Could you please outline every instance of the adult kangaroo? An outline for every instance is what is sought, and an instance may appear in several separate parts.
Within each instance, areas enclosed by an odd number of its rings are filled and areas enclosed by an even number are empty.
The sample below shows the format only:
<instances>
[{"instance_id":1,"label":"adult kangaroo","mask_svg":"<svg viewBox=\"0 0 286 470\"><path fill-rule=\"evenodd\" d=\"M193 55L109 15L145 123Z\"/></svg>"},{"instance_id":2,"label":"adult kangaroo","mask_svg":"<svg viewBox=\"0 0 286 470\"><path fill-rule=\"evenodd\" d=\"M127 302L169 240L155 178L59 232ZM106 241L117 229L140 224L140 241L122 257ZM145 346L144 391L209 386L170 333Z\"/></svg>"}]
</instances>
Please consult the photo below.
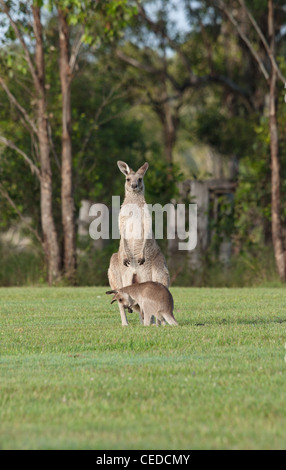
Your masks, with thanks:
<instances>
[{"instance_id":1,"label":"adult kangaroo","mask_svg":"<svg viewBox=\"0 0 286 470\"><path fill-rule=\"evenodd\" d=\"M120 243L118 252L112 255L108 272L109 283L112 290L128 286L134 283L140 283L150 281L158 282L168 287L170 282L168 270L165 259L151 231L152 221L144 195L144 176L149 166L147 162L135 172L124 161L118 161L117 163L120 170L126 177L125 186L125 197L119 215ZM128 323L125 311L122 305L119 305L120 313L123 326L127 326ZM130 212L132 212L133 228L130 224ZM134 212L139 224L134 223ZM140 309L135 306L134 309L140 311Z\"/></svg>"}]
</instances>

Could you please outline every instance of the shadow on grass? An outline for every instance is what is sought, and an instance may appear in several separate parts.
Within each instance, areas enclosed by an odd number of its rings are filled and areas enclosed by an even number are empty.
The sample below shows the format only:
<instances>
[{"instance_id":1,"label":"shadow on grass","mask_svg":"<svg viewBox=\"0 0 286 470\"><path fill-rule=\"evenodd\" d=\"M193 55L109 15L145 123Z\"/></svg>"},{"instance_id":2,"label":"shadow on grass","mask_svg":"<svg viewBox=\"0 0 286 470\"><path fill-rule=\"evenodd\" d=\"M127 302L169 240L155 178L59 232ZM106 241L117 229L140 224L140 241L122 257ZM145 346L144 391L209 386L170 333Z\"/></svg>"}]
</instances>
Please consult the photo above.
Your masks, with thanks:
<instances>
[{"instance_id":1,"label":"shadow on grass","mask_svg":"<svg viewBox=\"0 0 286 470\"><path fill-rule=\"evenodd\" d=\"M259 325L266 324L264 325L275 324L286 324L286 317L284 318L278 318L266 319L262 318L250 319L243 319L239 318L235 319L206 319L202 321L198 322L191 320L186 319L178 320L179 326L187 326L196 327L200 328L209 326L236 325Z\"/></svg>"}]
</instances>

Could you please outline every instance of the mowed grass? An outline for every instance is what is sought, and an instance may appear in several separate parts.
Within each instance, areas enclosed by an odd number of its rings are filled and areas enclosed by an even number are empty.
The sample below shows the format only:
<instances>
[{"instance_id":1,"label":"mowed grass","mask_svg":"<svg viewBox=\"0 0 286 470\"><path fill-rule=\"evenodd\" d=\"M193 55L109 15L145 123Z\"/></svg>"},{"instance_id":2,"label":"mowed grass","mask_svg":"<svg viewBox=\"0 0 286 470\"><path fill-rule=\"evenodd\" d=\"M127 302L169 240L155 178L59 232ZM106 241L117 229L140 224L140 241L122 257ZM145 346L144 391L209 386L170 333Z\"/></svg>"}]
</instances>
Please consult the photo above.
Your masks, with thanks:
<instances>
[{"instance_id":1,"label":"mowed grass","mask_svg":"<svg viewBox=\"0 0 286 470\"><path fill-rule=\"evenodd\" d=\"M129 327L122 329L117 304L110 305L110 297L105 295L105 288L0 288L0 449L177 449L286 449L286 386L285 382L286 302L286 289L218 289L172 288L179 327L143 327L136 314L128 314Z\"/></svg>"}]
</instances>

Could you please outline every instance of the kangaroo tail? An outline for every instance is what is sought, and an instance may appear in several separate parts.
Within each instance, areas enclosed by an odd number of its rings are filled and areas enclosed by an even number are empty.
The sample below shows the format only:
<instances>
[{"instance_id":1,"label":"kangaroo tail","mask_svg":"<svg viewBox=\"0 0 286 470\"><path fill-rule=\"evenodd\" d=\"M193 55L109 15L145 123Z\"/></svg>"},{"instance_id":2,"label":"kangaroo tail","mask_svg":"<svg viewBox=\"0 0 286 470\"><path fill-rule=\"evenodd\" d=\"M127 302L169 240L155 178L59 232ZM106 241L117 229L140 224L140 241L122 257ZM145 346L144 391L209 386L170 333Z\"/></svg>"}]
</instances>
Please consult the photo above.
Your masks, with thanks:
<instances>
[{"instance_id":1,"label":"kangaroo tail","mask_svg":"<svg viewBox=\"0 0 286 470\"><path fill-rule=\"evenodd\" d=\"M174 326L178 326L178 322L175 319L171 314L162 314L163 318L167 321L167 323Z\"/></svg>"}]
</instances>

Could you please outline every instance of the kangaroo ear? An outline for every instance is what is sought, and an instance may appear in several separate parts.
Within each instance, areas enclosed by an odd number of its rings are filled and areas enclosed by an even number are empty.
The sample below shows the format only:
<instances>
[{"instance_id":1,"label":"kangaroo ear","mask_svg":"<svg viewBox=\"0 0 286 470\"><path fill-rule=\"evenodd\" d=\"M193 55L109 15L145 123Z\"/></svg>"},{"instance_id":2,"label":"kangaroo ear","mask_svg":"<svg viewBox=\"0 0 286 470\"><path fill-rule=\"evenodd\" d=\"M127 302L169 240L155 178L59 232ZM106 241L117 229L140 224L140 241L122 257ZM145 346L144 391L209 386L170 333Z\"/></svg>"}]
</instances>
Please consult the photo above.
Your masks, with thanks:
<instances>
[{"instance_id":1,"label":"kangaroo ear","mask_svg":"<svg viewBox=\"0 0 286 470\"><path fill-rule=\"evenodd\" d=\"M142 166L138 169L137 173L139 173L143 176L144 176L149 167L149 165L146 161L143 166Z\"/></svg>"},{"instance_id":2,"label":"kangaroo ear","mask_svg":"<svg viewBox=\"0 0 286 470\"><path fill-rule=\"evenodd\" d=\"M111 302L112 305L115 301L116 303L116 299L113 299Z\"/></svg>"},{"instance_id":3,"label":"kangaroo ear","mask_svg":"<svg viewBox=\"0 0 286 470\"><path fill-rule=\"evenodd\" d=\"M110 295L111 294L115 294L118 292L115 290L110 290L112 291L107 291L106 294Z\"/></svg>"},{"instance_id":4,"label":"kangaroo ear","mask_svg":"<svg viewBox=\"0 0 286 470\"><path fill-rule=\"evenodd\" d=\"M129 167L126 163L122 161L118 161L117 164L119 168L120 171L126 176L130 173L131 169Z\"/></svg>"}]
</instances>

